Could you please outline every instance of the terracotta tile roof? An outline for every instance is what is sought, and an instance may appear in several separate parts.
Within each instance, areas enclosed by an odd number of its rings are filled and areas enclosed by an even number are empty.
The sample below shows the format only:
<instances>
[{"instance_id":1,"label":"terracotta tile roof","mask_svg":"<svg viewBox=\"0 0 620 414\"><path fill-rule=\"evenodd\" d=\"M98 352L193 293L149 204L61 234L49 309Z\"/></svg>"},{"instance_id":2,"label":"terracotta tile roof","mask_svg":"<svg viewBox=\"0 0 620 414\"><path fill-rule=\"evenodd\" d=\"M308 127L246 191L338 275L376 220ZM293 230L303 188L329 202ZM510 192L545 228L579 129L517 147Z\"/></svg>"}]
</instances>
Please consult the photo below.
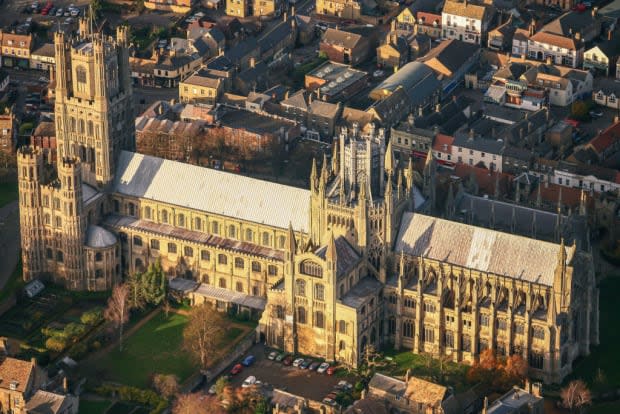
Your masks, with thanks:
<instances>
[{"instance_id":1,"label":"terracotta tile roof","mask_svg":"<svg viewBox=\"0 0 620 414\"><path fill-rule=\"evenodd\" d=\"M437 134L433 146L433 150L443 152L451 153L452 151L452 144L454 140L454 137L447 135L441 134ZM446 147L448 148L444 148L444 145L448 146Z\"/></svg>"},{"instance_id":2,"label":"terracotta tile roof","mask_svg":"<svg viewBox=\"0 0 620 414\"><path fill-rule=\"evenodd\" d=\"M578 50L574 39L560 35L555 34L541 31L533 35L530 40L543 44L547 44L555 46L570 50Z\"/></svg>"},{"instance_id":3,"label":"terracotta tile roof","mask_svg":"<svg viewBox=\"0 0 620 414\"><path fill-rule=\"evenodd\" d=\"M505 194L507 190L508 184L512 178L512 176L504 173L492 172L485 168L466 165L467 164L457 163L453 172L453 174L459 177L463 180L468 180L472 175L475 177L480 194L495 194L496 175L500 173L499 182L499 194Z\"/></svg>"},{"instance_id":4,"label":"terracotta tile roof","mask_svg":"<svg viewBox=\"0 0 620 414\"><path fill-rule=\"evenodd\" d=\"M10 33L2 33L2 47L13 47L30 50L32 42L32 35L22 35ZM21 42L25 42L22 47Z\"/></svg>"},{"instance_id":5,"label":"terracotta tile roof","mask_svg":"<svg viewBox=\"0 0 620 414\"><path fill-rule=\"evenodd\" d=\"M460 16L471 18L479 20L483 20L487 14L487 6L483 5L478 5L467 2L446 1L443 9L443 13Z\"/></svg>"},{"instance_id":6,"label":"terracotta tile roof","mask_svg":"<svg viewBox=\"0 0 620 414\"><path fill-rule=\"evenodd\" d=\"M604 131L594 138L587 145L590 146L598 153L600 153L620 140L620 122L617 122L609 127Z\"/></svg>"},{"instance_id":7,"label":"terracotta tile roof","mask_svg":"<svg viewBox=\"0 0 620 414\"><path fill-rule=\"evenodd\" d=\"M562 189L562 205L576 210L580 204L581 194L581 189L574 187L568 187L550 183L540 184L540 189L541 201L546 204L552 205L556 205L558 201L560 188ZM594 206L594 198L588 193L586 193L587 202L586 202L588 209L593 208ZM530 201L536 202L538 195L538 188L532 190L529 196Z\"/></svg>"},{"instance_id":8,"label":"terracotta tile roof","mask_svg":"<svg viewBox=\"0 0 620 414\"><path fill-rule=\"evenodd\" d=\"M29 384L31 376L33 375L34 367L31 362L8 357L0 365L0 389L10 389L12 383L15 384L15 390L22 393L25 392Z\"/></svg>"},{"instance_id":9,"label":"terracotta tile roof","mask_svg":"<svg viewBox=\"0 0 620 414\"><path fill-rule=\"evenodd\" d=\"M423 12L421 11L416 13L416 18L419 24L425 25L432 26L435 21L437 22L437 26L441 28L442 18L440 14L435 14L427 12Z\"/></svg>"}]
</instances>

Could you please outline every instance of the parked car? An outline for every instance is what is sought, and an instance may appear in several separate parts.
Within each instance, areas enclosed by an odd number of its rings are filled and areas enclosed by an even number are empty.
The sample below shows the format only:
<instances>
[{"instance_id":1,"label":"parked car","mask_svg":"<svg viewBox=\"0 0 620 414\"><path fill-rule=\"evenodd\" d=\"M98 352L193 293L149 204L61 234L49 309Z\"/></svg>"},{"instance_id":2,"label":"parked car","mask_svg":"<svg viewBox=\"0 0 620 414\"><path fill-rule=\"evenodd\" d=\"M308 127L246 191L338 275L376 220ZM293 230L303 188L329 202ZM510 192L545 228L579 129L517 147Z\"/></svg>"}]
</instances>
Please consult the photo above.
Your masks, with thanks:
<instances>
[{"instance_id":1,"label":"parked car","mask_svg":"<svg viewBox=\"0 0 620 414\"><path fill-rule=\"evenodd\" d=\"M330 393L321 401L324 403L333 406L335 406L337 403L335 399L336 399L336 394L332 393Z\"/></svg>"},{"instance_id":2,"label":"parked car","mask_svg":"<svg viewBox=\"0 0 620 414\"><path fill-rule=\"evenodd\" d=\"M289 366L292 365L293 361L293 357L292 355L288 355L284 357L283 361L282 361L285 366Z\"/></svg>"},{"instance_id":3,"label":"parked car","mask_svg":"<svg viewBox=\"0 0 620 414\"><path fill-rule=\"evenodd\" d=\"M74 17L78 17L80 13L80 10L78 9L72 9L71 12L71 16Z\"/></svg>"},{"instance_id":4,"label":"parked car","mask_svg":"<svg viewBox=\"0 0 620 414\"><path fill-rule=\"evenodd\" d=\"M338 382L337 387L345 391L349 391L353 388L352 384L351 384L344 380L342 380Z\"/></svg>"},{"instance_id":5,"label":"parked car","mask_svg":"<svg viewBox=\"0 0 620 414\"><path fill-rule=\"evenodd\" d=\"M317 369L317 372L323 374L321 373L325 373L330 367L330 365L326 362L322 362Z\"/></svg>"},{"instance_id":6,"label":"parked car","mask_svg":"<svg viewBox=\"0 0 620 414\"><path fill-rule=\"evenodd\" d=\"M242 362L243 365L247 367L251 366L255 361L257 359L252 355L248 355Z\"/></svg>"},{"instance_id":7,"label":"parked car","mask_svg":"<svg viewBox=\"0 0 620 414\"><path fill-rule=\"evenodd\" d=\"M58 17L63 16L64 12L65 11L61 8L59 8L56 12L55 16L56 15Z\"/></svg>"},{"instance_id":8,"label":"parked car","mask_svg":"<svg viewBox=\"0 0 620 414\"><path fill-rule=\"evenodd\" d=\"M308 360L304 360L299 366L299 368L304 369L308 369L309 367L313 362L311 359L306 359Z\"/></svg>"},{"instance_id":9,"label":"parked car","mask_svg":"<svg viewBox=\"0 0 620 414\"><path fill-rule=\"evenodd\" d=\"M247 388L252 386L256 384L257 382L257 380L255 376L250 376L246 378L242 384L242 388Z\"/></svg>"},{"instance_id":10,"label":"parked car","mask_svg":"<svg viewBox=\"0 0 620 414\"><path fill-rule=\"evenodd\" d=\"M275 359L277 362L281 362L285 359L287 355L286 352L282 352L277 355Z\"/></svg>"},{"instance_id":11,"label":"parked car","mask_svg":"<svg viewBox=\"0 0 620 414\"><path fill-rule=\"evenodd\" d=\"M319 362L313 362L313 363L309 365L308 369L312 371L317 370L317 368L322 364Z\"/></svg>"},{"instance_id":12,"label":"parked car","mask_svg":"<svg viewBox=\"0 0 620 414\"><path fill-rule=\"evenodd\" d=\"M378 78L384 76L385 72L382 70L378 69L373 72L373 77Z\"/></svg>"},{"instance_id":13,"label":"parked car","mask_svg":"<svg viewBox=\"0 0 620 414\"><path fill-rule=\"evenodd\" d=\"M267 358L270 360L276 360L274 359L278 356L278 352L274 351L273 351L271 352L270 352Z\"/></svg>"},{"instance_id":14,"label":"parked car","mask_svg":"<svg viewBox=\"0 0 620 414\"><path fill-rule=\"evenodd\" d=\"M304 364L304 359L302 358L298 358L294 360L292 365L295 367L299 367L303 362Z\"/></svg>"},{"instance_id":15,"label":"parked car","mask_svg":"<svg viewBox=\"0 0 620 414\"><path fill-rule=\"evenodd\" d=\"M232 368L231 373L231 375L235 375L243 371L243 365L241 364L237 364Z\"/></svg>"},{"instance_id":16,"label":"parked car","mask_svg":"<svg viewBox=\"0 0 620 414\"><path fill-rule=\"evenodd\" d=\"M604 115L602 110L600 109L594 109L589 111L589 115L593 118L599 118L603 116Z\"/></svg>"},{"instance_id":17,"label":"parked car","mask_svg":"<svg viewBox=\"0 0 620 414\"><path fill-rule=\"evenodd\" d=\"M215 395L216 393L216 384L214 384L209 388L208 393L211 395Z\"/></svg>"},{"instance_id":18,"label":"parked car","mask_svg":"<svg viewBox=\"0 0 620 414\"><path fill-rule=\"evenodd\" d=\"M336 369L336 367L332 366L331 366L327 368L326 373L327 375L331 376L335 373Z\"/></svg>"}]
</instances>

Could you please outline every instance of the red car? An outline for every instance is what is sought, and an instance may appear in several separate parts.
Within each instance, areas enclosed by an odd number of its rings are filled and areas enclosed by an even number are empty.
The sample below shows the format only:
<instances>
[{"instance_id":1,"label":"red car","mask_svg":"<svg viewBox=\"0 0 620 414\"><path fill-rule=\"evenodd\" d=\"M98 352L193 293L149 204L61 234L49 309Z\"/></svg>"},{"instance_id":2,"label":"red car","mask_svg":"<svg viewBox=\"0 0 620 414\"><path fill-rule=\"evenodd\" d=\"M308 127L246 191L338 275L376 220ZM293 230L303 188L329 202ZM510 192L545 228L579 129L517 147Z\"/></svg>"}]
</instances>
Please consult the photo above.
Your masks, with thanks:
<instances>
[{"instance_id":1,"label":"red car","mask_svg":"<svg viewBox=\"0 0 620 414\"><path fill-rule=\"evenodd\" d=\"M284 365L289 366L291 365L293 361L293 357L290 355L288 355L284 358L283 363Z\"/></svg>"},{"instance_id":2,"label":"red car","mask_svg":"<svg viewBox=\"0 0 620 414\"><path fill-rule=\"evenodd\" d=\"M336 367L332 366L331 366L326 370L326 374L331 376L332 375L335 373L336 369Z\"/></svg>"},{"instance_id":3,"label":"red car","mask_svg":"<svg viewBox=\"0 0 620 414\"><path fill-rule=\"evenodd\" d=\"M237 364L232 368L231 373L231 375L235 375L241 372L242 372L243 368L242 364Z\"/></svg>"}]
</instances>

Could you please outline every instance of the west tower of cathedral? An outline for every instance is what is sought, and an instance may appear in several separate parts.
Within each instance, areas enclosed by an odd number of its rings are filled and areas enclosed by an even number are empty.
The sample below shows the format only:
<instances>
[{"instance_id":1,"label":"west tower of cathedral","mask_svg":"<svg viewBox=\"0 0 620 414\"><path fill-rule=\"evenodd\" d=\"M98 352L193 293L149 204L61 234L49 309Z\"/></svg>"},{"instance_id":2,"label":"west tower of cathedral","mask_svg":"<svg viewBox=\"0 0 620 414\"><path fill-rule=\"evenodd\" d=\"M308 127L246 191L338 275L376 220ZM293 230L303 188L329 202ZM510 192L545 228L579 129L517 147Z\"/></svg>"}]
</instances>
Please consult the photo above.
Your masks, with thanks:
<instances>
[{"instance_id":1,"label":"west tower of cathedral","mask_svg":"<svg viewBox=\"0 0 620 414\"><path fill-rule=\"evenodd\" d=\"M589 246L557 223L571 223L560 213L520 210L508 203L480 200L451 190L445 207L437 205L435 190L436 164L430 152L424 167L422 193L415 187L412 160L395 161L391 143L382 129L343 129L337 139L331 162L313 163L309 190L297 188L135 153L126 28L118 28L115 39L92 33L86 20L81 21L78 39L56 34L56 128L58 140L58 165L49 165L40 149L25 147L18 151L21 240L25 280L43 277L75 290L104 290L121 280L124 274L143 270L158 259L171 279L171 287L184 292L195 303L212 302L220 309L243 309L260 318L259 328L269 345L356 366L368 345L448 355L456 361L474 362L487 347L500 354L520 353L528 362L533 376L549 381L560 381L570 372L572 360L589 352L590 345L598 343L598 295ZM489 206L491 219L485 222L482 208L462 219L454 215L473 205ZM535 228L521 229L516 219L532 213ZM571 221L587 225L581 210ZM441 211L445 218L432 217L422 211Z\"/></svg>"}]
</instances>

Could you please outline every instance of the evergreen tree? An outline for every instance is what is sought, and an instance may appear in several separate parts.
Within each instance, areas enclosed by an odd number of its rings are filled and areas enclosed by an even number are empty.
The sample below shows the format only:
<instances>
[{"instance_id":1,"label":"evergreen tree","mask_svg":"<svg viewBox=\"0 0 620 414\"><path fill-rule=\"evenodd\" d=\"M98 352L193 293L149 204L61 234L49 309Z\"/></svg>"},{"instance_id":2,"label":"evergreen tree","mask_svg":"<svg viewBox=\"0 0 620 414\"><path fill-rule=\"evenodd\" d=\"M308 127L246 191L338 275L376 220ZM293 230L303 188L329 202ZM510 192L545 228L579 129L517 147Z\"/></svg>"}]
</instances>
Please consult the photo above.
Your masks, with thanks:
<instances>
[{"instance_id":1,"label":"evergreen tree","mask_svg":"<svg viewBox=\"0 0 620 414\"><path fill-rule=\"evenodd\" d=\"M128 275L126 283L129 289L129 302L131 309L143 309L145 305L145 301L143 293L143 288L142 284L143 274L139 272Z\"/></svg>"},{"instance_id":2,"label":"evergreen tree","mask_svg":"<svg viewBox=\"0 0 620 414\"><path fill-rule=\"evenodd\" d=\"M156 263L150 265L147 271L142 275L141 280L143 299L149 304L157 306L162 303L165 297L167 288L167 279L161 265L161 261L158 259Z\"/></svg>"}]
</instances>

